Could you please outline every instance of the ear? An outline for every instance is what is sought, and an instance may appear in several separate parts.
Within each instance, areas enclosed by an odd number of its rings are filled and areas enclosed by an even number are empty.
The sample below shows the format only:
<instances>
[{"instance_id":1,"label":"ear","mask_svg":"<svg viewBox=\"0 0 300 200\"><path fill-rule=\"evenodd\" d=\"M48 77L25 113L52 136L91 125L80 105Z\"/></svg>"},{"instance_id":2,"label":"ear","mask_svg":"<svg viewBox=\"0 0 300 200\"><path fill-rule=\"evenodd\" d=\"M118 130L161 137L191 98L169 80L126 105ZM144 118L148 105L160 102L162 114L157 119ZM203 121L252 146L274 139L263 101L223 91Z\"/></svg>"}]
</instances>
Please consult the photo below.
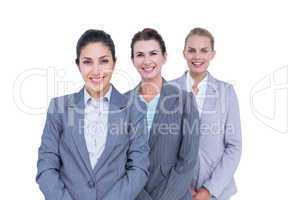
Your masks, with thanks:
<instances>
[{"instance_id":1,"label":"ear","mask_svg":"<svg viewBox=\"0 0 300 200\"><path fill-rule=\"evenodd\" d=\"M77 59L75 59L75 63L79 71L81 72L79 64L79 60Z\"/></svg>"},{"instance_id":2,"label":"ear","mask_svg":"<svg viewBox=\"0 0 300 200\"><path fill-rule=\"evenodd\" d=\"M182 52L183 57L185 58L185 47Z\"/></svg>"},{"instance_id":3,"label":"ear","mask_svg":"<svg viewBox=\"0 0 300 200\"><path fill-rule=\"evenodd\" d=\"M167 52L166 52L163 54L164 60L163 64L165 64L167 60Z\"/></svg>"},{"instance_id":4,"label":"ear","mask_svg":"<svg viewBox=\"0 0 300 200\"><path fill-rule=\"evenodd\" d=\"M116 63L118 59L117 58L116 56L115 61L113 65L113 71L115 69Z\"/></svg>"},{"instance_id":5,"label":"ear","mask_svg":"<svg viewBox=\"0 0 300 200\"><path fill-rule=\"evenodd\" d=\"M214 59L215 55L216 55L216 51L214 50L211 55L210 60Z\"/></svg>"},{"instance_id":6,"label":"ear","mask_svg":"<svg viewBox=\"0 0 300 200\"><path fill-rule=\"evenodd\" d=\"M164 55L165 59L166 61L168 56L167 52L166 51Z\"/></svg>"}]
</instances>

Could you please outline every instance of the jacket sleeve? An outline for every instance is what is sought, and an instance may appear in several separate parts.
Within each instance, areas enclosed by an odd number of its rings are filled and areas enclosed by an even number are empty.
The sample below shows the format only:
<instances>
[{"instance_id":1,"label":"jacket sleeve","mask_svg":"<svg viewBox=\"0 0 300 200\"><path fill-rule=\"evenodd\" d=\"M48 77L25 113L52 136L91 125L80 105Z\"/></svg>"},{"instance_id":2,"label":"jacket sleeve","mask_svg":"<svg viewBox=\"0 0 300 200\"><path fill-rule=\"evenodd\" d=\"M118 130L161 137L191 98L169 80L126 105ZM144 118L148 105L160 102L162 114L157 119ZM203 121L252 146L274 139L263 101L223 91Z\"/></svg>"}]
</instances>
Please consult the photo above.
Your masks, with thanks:
<instances>
[{"instance_id":1,"label":"jacket sleeve","mask_svg":"<svg viewBox=\"0 0 300 200\"><path fill-rule=\"evenodd\" d=\"M135 110L130 110L131 119L129 121L129 127L130 141L129 148L127 152L127 156L126 171L125 175L120 179L108 193L103 200L117 200L115 199L131 200L135 199L144 187L148 179L149 173L148 174L149 160L148 156L149 152L148 138L146 124L146 118L144 114L140 113Z\"/></svg>"},{"instance_id":2,"label":"jacket sleeve","mask_svg":"<svg viewBox=\"0 0 300 200\"><path fill-rule=\"evenodd\" d=\"M138 195L136 199L137 200L153 200L149 193L148 193L144 188Z\"/></svg>"},{"instance_id":3,"label":"jacket sleeve","mask_svg":"<svg viewBox=\"0 0 300 200\"><path fill-rule=\"evenodd\" d=\"M198 152L199 148L199 138L200 134L199 115L196 105L195 100L192 93L183 92L185 98L183 110L182 121L182 125L181 129L182 139L180 148L178 156L178 160L175 166L171 170L168 177L151 193L152 199L165 200L179 200L183 198L189 191L193 173L193 171L197 161Z\"/></svg>"},{"instance_id":4,"label":"jacket sleeve","mask_svg":"<svg viewBox=\"0 0 300 200\"><path fill-rule=\"evenodd\" d=\"M212 173L209 179L204 182L203 186L209 190L212 195L218 198L222 193L225 187L229 184L233 177L239 163L241 154L242 146L241 128L240 119L239 109L237 97L233 87L230 85L228 88L228 93L227 104L228 110L226 119L225 124L225 136L224 141L225 149L222 157L218 164Z\"/></svg>"},{"instance_id":5,"label":"jacket sleeve","mask_svg":"<svg viewBox=\"0 0 300 200\"><path fill-rule=\"evenodd\" d=\"M40 146L38 152L38 158L37 167L38 171L37 173L36 180L39 185L40 189L44 195L46 200L72 200L68 191L65 187L64 184L60 178L59 170L61 166L61 162L59 152L59 145L60 135L62 131L62 127L57 110L55 103L55 99L52 99L47 112L47 116L43 132Z\"/></svg>"}]
</instances>

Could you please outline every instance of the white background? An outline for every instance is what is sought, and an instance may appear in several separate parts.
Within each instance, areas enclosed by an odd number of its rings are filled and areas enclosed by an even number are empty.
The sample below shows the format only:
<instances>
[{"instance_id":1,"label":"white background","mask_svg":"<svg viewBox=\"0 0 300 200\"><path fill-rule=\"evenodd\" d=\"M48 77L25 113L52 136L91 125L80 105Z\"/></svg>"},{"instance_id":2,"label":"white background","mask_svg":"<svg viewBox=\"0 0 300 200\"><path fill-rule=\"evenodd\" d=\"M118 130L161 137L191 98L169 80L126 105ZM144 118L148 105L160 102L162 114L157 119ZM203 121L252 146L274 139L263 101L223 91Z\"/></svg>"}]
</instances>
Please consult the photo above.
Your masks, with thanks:
<instances>
[{"instance_id":1,"label":"white background","mask_svg":"<svg viewBox=\"0 0 300 200\"><path fill-rule=\"evenodd\" d=\"M182 55L184 37L194 27L200 26L208 29L214 34L216 41L216 58L211 64L209 70L216 78L233 83L239 99L243 132L243 150L242 159L235 177L239 192L231 199L235 200L272 199L299 199L300 164L299 163L300 145L299 128L295 126L299 109L299 55L299 11L296 3L285 1L232 0L224 1L146 1L137 0L127 1L83 1L79 2L65 1L0 1L0 22L1 108L0 169L0 199L25 199L36 200L44 199L35 182L37 153L44 124L47 105L52 97L77 91L82 84L80 75L74 63L76 42L80 35L88 28L102 29L110 33L115 42L118 59L116 73L113 79L113 84L123 92L133 87L139 80L130 60L130 41L134 33L146 27L156 28L165 39L168 53L168 61L163 70L163 75L167 80L175 78L182 74L186 68Z\"/></svg>"}]
</instances>

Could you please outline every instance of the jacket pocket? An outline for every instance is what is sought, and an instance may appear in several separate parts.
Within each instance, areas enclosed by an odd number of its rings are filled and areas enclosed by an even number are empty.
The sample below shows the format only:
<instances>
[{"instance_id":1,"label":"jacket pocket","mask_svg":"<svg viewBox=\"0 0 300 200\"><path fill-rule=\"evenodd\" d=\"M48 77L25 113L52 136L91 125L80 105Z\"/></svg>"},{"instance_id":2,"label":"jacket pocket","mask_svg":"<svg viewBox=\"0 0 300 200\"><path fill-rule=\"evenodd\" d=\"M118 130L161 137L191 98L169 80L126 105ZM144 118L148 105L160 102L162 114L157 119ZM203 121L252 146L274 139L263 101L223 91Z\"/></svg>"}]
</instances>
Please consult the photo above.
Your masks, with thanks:
<instances>
[{"instance_id":1,"label":"jacket pocket","mask_svg":"<svg viewBox=\"0 0 300 200\"><path fill-rule=\"evenodd\" d=\"M164 164L160 165L160 170L163 177L165 178L169 177L170 174L172 169L174 166L174 164Z\"/></svg>"}]
</instances>

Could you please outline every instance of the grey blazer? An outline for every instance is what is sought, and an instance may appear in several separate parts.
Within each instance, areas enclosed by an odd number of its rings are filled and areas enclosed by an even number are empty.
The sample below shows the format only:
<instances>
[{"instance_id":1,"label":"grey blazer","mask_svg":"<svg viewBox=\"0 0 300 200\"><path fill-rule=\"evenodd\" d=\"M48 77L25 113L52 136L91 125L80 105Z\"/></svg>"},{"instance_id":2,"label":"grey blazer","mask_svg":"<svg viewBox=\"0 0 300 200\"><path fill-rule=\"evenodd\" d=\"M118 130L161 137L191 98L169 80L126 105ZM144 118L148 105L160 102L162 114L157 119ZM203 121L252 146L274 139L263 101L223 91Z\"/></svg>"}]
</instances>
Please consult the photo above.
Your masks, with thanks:
<instances>
[{"instance_id":1,"label":"grey blazer","mask_svg":"<svg viewBox=\"0 0 300 200\"><path fill-rule=\"evenodd\" d=\"M46 200L114 200L118 199L131 200L135 199L146 183L148 175L149 159L148 160L149 149L146 132L145 121L145 116L142 112L136 111L134 106L128 106L128 102L125 96L121 94L113 87L110 100L108 123L108 132L106 146L94 169L92 169L89 158L84 136L84 91L82 88L80 92L52 99L47 113L47 117L38 154L38 161L37 165L38 169L36 180Z\"/></svg>"},{"instance_id":2,"label":"grey blazer","mask_svg":"<svg viewBox=\"0 0 300 200\"><path fill-rule=\"evenodd\" d=\"M151 129L149 138L150 152L150 166L149 170L150 174L149 179L144 189L139 195L137 200L191 200L190 184L194 168L197 161L197 157L199 146L199 116L193 95L171 85L164 81L156 111ZM139 86L125 94L130 97L130 101L139 109L143 109L146 113L145 105L139 98Z\"/></svg>"},{"instance_id":3,"label":"grey blazer","mask_svg":"<svg viewBox=\"0 0 300 200\"><path fill-rule=\"evenodd\" d=\"M200 170L200 175L196 184L196 188L205 187L210 191L213 196L213 199L224 200L228 199L236 192L236 188L233 176L236 170L240 160L242 145L241 130L239 109L237 97L232 85L216 79L214 78L208 73L208 78L206 94L203 106L203 110L200 119L201 134L200 139L200 143L199 158L197 166L195 170ZM186 73L184 75L172 81L171 84L175 85L187 91L186 78Z\"/></svg>"}]
</instances>

